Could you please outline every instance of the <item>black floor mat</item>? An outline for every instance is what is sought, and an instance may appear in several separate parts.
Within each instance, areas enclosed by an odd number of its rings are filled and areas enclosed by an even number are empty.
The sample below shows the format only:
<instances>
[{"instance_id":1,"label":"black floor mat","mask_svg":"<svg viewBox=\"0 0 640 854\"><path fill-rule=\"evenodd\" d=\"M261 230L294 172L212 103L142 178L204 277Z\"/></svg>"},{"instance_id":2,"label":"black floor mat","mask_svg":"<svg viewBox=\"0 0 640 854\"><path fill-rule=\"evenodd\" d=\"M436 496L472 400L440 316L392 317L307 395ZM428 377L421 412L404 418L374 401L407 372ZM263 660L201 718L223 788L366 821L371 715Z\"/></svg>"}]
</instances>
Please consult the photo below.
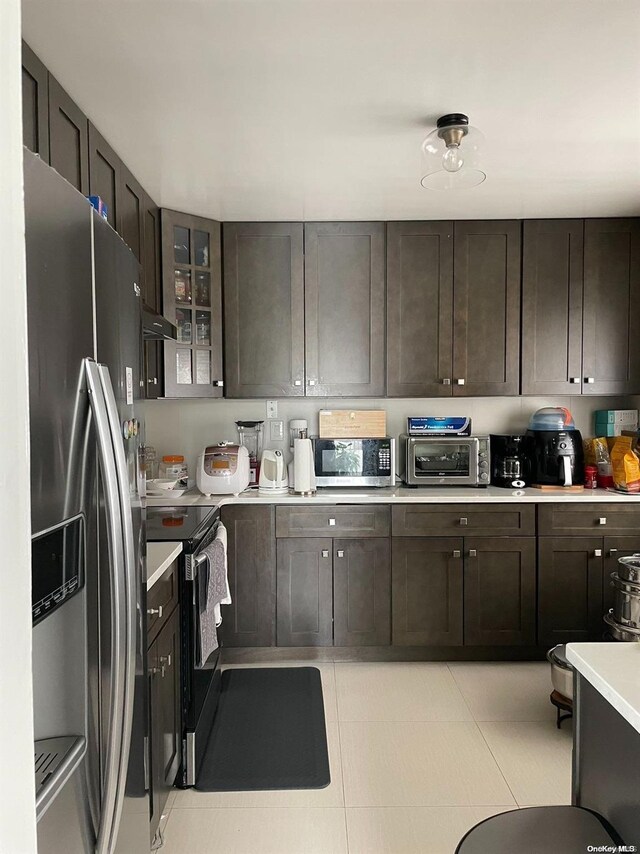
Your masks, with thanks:
<instances>
[{"instance_id":1,"label":"black floor mat","mask_svg":"<svg viewBox=\"0 0 640 854\"><path fill-rule=\"evenodd\" d=\"M322 788L329 784L330 778L323 699L320 672L314 667L268 668L232 669L223 671L221 695L211 734L196 779L196 789L203 791L235 791Z\"/></svg>"}]
</instances>

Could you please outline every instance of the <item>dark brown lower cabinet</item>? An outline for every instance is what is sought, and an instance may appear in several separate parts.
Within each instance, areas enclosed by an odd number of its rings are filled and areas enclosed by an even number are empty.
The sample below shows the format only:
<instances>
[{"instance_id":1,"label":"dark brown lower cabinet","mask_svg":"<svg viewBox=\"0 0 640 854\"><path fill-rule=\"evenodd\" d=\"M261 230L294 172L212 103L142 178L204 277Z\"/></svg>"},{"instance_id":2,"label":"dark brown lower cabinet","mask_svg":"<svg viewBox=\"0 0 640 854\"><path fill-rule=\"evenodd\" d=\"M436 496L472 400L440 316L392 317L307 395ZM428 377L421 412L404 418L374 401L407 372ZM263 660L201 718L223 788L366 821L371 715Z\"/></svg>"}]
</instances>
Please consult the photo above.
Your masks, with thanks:
<instances>
[{"instance_id":1,"label":"dark brown lower cabinet","mask_svg":"<svg viewBox=\"0 0 640 854\"><path fill-rule=\"evenodd\" d=\"M179 609L177 606L148 650L150 729L151 826L151 837L155 833L174 782L181 759L181 732L180 637Z\"/></svg>"},{"instance_id":2,"label":"dark brown lower cabinet","mask_svg":"<svg viewBox=\"0 0 640 854\"><path fill-rule=\"evenodd\" d=\"M432 646L437 645L454 646L463 644L463 538L451 538L393 537L392 545L392 644L399 646Z\"/></svg>"},{"instance_id":3,"label":"dark brown lower cabinet","mask_svg":"<svg viewBox=\"0 0 640 854\"><path fill-rule=\"evenodd\" d=\"M223 507L221 517L228 533L228 577L232 601L231 606L223 606L221 636L224 645L228 647L275 646L275 608L276 566L274 508L270 506L254 507L243 505Z\"/></svg>"},{"instance_id":4,"label":"dark brown lower cabinet","mask_svg":"<svg viewBox=\"0 0 640 854\"><path fill-rule=\"evenodd\" d=\"M386 646L390 644L391 571L389 539L376 538L361 539L333 539L333 610L334 624L333 641L335 646Z\"/></svg>"},{"instance_id":5,"label":"dark brown lower cabinet","mask_svg":"<svg viewBox=\"0 0 640 854\"><path fill-rule=\"evenodd\" d=\"M603 639L603 537L540 537L538 541L538 644L551 646L560 643Z\"/></svg>"},{"instance_id":6,"label":"dark brown lower cabinet","mask_svg":"<svg viewBox=\"0 0 640 854\"><path fill-rule=\"evenodd\" d=\"M333 642L332 540L325 538L287 538L277 540L277 646L331 646Z\"/></svg>"},{"instance_id":7,"label":"dark brown lower cabinet","mask_svg":"<svg viewBox=\"0 0 640 854\"><path fill-rule=\"evenodd\" d=\"M464 645L493 646L534 645L536 630L536 542L534 537L471 537L465 539L464 600Z\"/></svg>"}]
</instances>

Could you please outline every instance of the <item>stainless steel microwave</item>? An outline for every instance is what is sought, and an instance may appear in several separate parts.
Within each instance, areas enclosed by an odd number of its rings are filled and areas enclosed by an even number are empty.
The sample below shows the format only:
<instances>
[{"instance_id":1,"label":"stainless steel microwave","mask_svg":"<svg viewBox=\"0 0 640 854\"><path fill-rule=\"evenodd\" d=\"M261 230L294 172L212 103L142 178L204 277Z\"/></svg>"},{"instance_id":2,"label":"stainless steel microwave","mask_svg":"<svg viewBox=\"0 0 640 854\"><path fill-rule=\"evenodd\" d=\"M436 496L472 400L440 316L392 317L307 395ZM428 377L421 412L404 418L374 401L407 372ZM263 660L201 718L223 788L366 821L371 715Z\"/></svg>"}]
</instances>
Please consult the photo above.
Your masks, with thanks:
<instances>
[{"instance_id":1,"label":"stainless steel microwave","mask_svg":"<svg viewBox=\"0 0 640 854\"><path fill-rule=\"evenodd\" d=\"M320 487L338 487L342 486L353 487L387 487L395 485L395 439L388 437L382 438L313 438L316 484Z\"/></svg>"},{"instance_id":2,"label":"stainless steel microwave","mask_svg":"<svg viewBox=\"0 0 640 854\"><path fill-rule=\"evenodd\" d=\"M401 460L401 478L408 486L488 486L490 482L490 460L489 437L457 436L438 437L434 436L411 436L403 433L400 437Z\"/></svg>"}]
</instances>

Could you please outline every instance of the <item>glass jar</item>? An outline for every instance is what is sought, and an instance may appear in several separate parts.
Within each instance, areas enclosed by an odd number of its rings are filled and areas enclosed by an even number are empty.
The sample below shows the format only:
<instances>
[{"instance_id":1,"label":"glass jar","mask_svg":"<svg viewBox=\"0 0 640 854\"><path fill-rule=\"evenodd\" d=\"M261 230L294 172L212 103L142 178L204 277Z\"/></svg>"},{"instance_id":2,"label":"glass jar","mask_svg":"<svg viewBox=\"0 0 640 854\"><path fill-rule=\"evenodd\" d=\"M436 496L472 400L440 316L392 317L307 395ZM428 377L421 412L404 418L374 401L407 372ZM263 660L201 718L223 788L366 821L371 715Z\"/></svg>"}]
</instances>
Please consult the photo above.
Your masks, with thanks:
<instances>
[{"instance_id":1,"label":"glass jar","mask_svg":"<svg viewBox=\"0 0 640 854\"><path fill-rule=\"evenodd\" d=\"M148 480L158 478L158 462L155 447L148 445L145 448L145 465L146 479Z\"/></svg>"},{"instance_id":2,"label":"glass jar","mask_svg":"<svg viewBox=\"0 0 640 854\"><path fill-rule=\"evenodd\" d=\"M178 479L177 488L187 488L188 484L188 469L183 455L164 455L159 467L160 474L160 478L167 479Z\"/></svg>"}]
</instances>

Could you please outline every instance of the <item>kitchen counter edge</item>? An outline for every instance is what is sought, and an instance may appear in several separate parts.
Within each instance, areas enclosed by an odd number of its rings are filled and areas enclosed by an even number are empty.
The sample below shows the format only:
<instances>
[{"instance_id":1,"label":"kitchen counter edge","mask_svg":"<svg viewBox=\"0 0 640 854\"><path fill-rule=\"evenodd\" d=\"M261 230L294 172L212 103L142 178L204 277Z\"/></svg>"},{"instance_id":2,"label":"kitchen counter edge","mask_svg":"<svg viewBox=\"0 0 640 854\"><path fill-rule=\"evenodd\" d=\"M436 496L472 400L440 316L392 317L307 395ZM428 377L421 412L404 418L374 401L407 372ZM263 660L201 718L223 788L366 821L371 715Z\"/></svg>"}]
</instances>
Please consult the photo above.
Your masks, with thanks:
<instances>
[{"instance_id":1,"label":"kitchen counter edge","mask_svg":"<svg viewBox=\"0 0 640 854\"><path fill-rule=\"evenodd\" d=\"M171 564L183 551L183 544L180 542L147 542L146 577L146 585L147 591L151 589Z\"/></svg>"}]
</instances>

